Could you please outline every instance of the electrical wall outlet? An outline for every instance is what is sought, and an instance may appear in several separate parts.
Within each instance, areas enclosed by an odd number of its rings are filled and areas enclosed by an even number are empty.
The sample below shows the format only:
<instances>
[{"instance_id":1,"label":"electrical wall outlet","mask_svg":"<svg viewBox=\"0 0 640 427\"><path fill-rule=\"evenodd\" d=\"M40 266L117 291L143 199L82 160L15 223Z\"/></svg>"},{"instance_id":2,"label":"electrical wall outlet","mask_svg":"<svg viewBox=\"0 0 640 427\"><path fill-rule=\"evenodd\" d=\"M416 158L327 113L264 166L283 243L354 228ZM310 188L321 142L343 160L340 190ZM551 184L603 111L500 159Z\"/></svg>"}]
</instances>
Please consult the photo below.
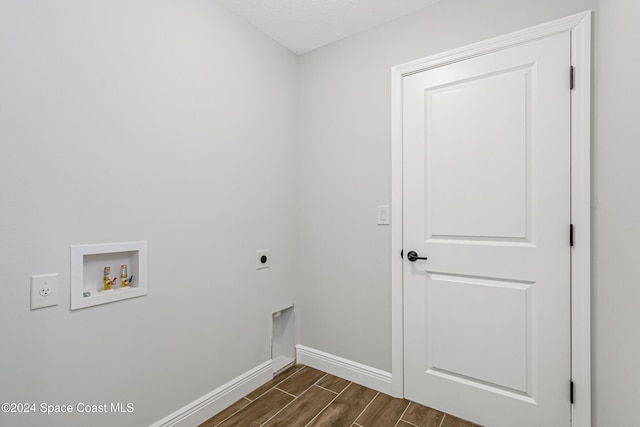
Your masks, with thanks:
<instances>
[{"instance_id":1,"label":"electrical wall outlet","mask_svg":"<svg viewBox=\"0 0 640 427\"><path fill-rule=\"evenodd\" d=\"M260 250L256 251L256 269L260 269L269 268L271 264L271 254L270 250Z\"/></svg>"},{"instance_id":2,"label":"electrical wall outlet","mask_svg":"<svg viewBox=\"0 0 640 427\"><path fill-rule=\"evenodd\" d=\"M37 275L31 276L31 308L32 310L45 307L58 305L58 273L52 273L54 274Z\"/></svg>"}]
</instances>

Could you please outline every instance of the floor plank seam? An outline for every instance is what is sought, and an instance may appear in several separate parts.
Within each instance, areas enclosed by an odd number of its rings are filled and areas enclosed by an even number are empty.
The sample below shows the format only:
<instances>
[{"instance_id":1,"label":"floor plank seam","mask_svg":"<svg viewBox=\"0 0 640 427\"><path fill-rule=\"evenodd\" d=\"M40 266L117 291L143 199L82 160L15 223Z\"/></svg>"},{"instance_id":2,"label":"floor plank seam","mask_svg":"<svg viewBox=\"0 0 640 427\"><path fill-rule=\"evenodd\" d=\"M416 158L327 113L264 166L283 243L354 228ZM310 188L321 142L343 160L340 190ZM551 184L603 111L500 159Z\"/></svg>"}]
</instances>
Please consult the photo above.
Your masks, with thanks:
<instances>
[{"instance_id":1,"label":"floor plank seam","mask_svg":"<svg viewBox=\"0 0 640 427\"><path fill-rule=\"evenodd\" d=\"M216 427L227 421L229 419L237 414L241 411L245 409L247 409L245 408L253 402L249 399L245 397L239 400L246 400L250 403L248 403L241 408L234 412L224 419L215 424L214 427Z\"/></svg>"},{"instance_id":2,"label":"floor plank seam","mask_svg":"<svg viewBox=\"0 0 640 427\"><path fill-rule=\"evenodd\" d=\"M275 386L268 389L263 393L255 397L253 400L249 398L246 398L251 402L253 402L257 400L263 396L268 392L274 389L275 387Z\"/></svg>"},{"instance_id":3,"label":"floor plank seam","mask_svg":"<svg viewBox=\"0 0 640 427\"><path fill-rule=\"evenodd\" d=\"M282 383L290 378L306 366L302 365L297 365L300 366L280 381L269 388L263 393L259 395L252 400L246 396L244 397L248 400L252 402L258 399L263 396L268 392L273 389L276 389L278 385L282 384ZM283 390L277 389L281 391Z\"/></svg>"},{"instance_id":4,"label":"floor plank seam","mask_svg":"<svg viewBox=\"0 0 640 427\"><path fill-rule=\"evenodd\" d=\"M289 406L295 402L295 401L299 398L294 396L294 399L293 399L270 417L264 423L260 424L260 427L264 426L275 417ZM276 389L291 396L293 396L292 394L288 393L285 392L279 389ZM304 394L303 392L301 395Z\"/></svg>"},{"instance_id":5,"label":"floor plank seam","mask_svg":"<svg viewBox=\"0 0 640 427\"><path fill-rule=\"evenodd\" d=\"M240 410L239 410L234 413L230 415L230 416L219 422L214 425L214 427L220 426L221 424L225 422L233 416L240 412Z\"/></svg>"},{"instance_id":6,"label":"floor plank seam","mask_svg":"<svg viewBox=\"0 0 640 427\"><path fill-rule=\"evenodd\" d=\"M259 426L261 427L265 425L272 419L275 417L289 406L292 404L302 396L313 387L315 386L317 382L321 381L328 374L324 373L326 374L324 375L297 396L294 395L276 387L274 387L275 389L293 397L294 397L294 399L278 411L271 417L268 419L262 424Z\"/></svg>"},{"instance_id":7,"label":"floor plank seam","mask_svg":"<svg viewBox=\"0 0 640 427\"><path fill-rule=\"evenodd\" d=\"M285 381L291 378L299 372L303 370L306 366L302 365L299 365L299 367L293 371L276 384L274 385L276 386L281 384Z\"/></svg>"},{"instance_id":8,"label":"floor plank seam","mask_svg":"<svg viewBox=\"0 0 640 427\"><path fill-rule=\"evenodd\" d=\"M326 409L343 393L341 392L342 393L337 393L335 397L317 413L305 426L306 427L310 426L316 418L318 418L324 411ZM325 388L318 386L316 383L316 386L321 388L323 389ZM348 385L345 389L345 391L348 387ZM325 390L330 391L332 390L329 390L325 389Z\"/></svg>"},{"instance_id":9,"label":"floor plank seam","mask_svg":"<svg viewBox=\"0 0 640 427\"><path fill-rule=\"evenodd\" d=\"M277 390L286 394L290 396L294 397L294 400L300 397L293 394L281 389L277 387L272 388L276 390ZM307 388L301 395L308 390Z\"/></svg>"},{"instance_id":10,"label":"floor plank seam","mask_svg":"<svg viewBox=\"0 0 640 427\"><path fill-rule=\"evenodd\" d=\"M411 402L410 401L408 405L407 405L397 421L394 427L397 427L400 422L401 421L406 422L406 420L403 420L403 416L405 415L409 408L411 404Z\"/></svg>"},{"instance_id":11,"label":"floor plank seam","mask_svg":"<svg viewBox=\"0 0 640 427\"><path fill-rule=\"evenodd\" d=\"M365 407L358 415L355 419L357 421L362 415L369 407L376 398L380 393L381 392L377 392L376 394ZM362 426L361 426L358 424L359 427L364 427ZM354 423L355 425L355 422Z\"/></svg>"},{"instance_id":12,"label":"floor plank seam","mask_svg":"<svg viewBox=\"0 0 640 427\"><path fill-rule=\"evenodd\" d=\"M319 384L316 383L315 386L332 393L338 395L342 393L340 392L336 392L334 391L319 385Z\"/></svg>"}]
</instances>

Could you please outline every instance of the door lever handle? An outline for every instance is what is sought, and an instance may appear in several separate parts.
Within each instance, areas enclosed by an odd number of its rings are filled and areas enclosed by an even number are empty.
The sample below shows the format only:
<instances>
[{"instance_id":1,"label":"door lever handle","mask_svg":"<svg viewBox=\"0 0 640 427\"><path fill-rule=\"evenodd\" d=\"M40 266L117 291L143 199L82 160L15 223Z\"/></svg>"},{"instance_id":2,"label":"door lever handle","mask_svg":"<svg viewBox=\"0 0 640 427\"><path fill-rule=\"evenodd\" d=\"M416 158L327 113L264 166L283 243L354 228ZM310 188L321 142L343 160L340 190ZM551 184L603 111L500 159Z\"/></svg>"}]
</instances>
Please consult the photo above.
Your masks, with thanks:
<instances>
[{"instance_id":1,"label":"door lever handle","mask_svg":"<svg viewBox=\"0 0 640 427\"><path fill-rule=\"evenodd\" d=\"M407 253L407 259L412 262L414 262L417 260L426 260L429 258L425 257L419 257L417 253L415 251L411 251Z\"/></svg>"}]
</instances>

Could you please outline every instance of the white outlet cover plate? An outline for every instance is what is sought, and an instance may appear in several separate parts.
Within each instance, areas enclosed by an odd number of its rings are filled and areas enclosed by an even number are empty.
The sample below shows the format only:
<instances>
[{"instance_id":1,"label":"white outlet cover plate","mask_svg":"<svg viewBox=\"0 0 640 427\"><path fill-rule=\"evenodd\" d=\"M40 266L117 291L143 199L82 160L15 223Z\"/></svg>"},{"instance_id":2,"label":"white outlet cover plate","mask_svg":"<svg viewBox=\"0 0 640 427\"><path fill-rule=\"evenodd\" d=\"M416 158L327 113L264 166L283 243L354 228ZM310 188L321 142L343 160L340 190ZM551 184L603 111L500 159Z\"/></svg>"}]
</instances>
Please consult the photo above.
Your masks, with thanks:
<instances>
[{"instance_id":1,"label":"white outlet cover plate","mask_svg":"<svg viewBox=\"0 0 640 427\"><path fill-rule=\"evenodd\" d=\"M271 258L272 258L270 250L266 249L264 250L260 250L256 251L256 269L262 269L269 268L271 265ZM262 259L263 255L267 257L266 262L262 263Z\"/></svg>"},{"instance_id":2,"label":"white outlet cover plate","mask_svg":"<svg viewBox=\"0 0 640 427\"><path fill-rule=\"evenodd\" d=\"M378 225L388 225L390 224L389 211L390 213L389 206L389 205L379 205L378 208Z\"/></svg>"},{"instance_id":3,"label":"white outlet cover plate","mask_svg":"<svg viewBox=\"0 0 640 427\"><path fill-rule=\"evenodd\" d=\"M52 273L54 274L35 275L31 276L31 308L32 310L40 308L58 305L58 273Z\"/></svg>"}]
</instances>

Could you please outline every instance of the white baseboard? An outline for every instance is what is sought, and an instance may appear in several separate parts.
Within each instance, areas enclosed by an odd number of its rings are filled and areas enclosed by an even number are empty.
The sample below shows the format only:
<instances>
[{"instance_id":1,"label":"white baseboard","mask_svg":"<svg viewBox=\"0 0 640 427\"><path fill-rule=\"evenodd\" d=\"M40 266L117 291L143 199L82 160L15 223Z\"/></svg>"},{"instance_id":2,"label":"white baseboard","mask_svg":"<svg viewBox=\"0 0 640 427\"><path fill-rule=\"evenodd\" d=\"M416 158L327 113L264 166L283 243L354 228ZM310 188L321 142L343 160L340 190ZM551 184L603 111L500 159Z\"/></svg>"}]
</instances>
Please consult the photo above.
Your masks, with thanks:
<instances>
[{"instance_id":1,"label":"white baseboard","mask_svg":"<svg viewBox=\"0 0 640 427\"><path fill-rule=\"evenodd\" d=\"M273 378L273 362L269 360L223 385L153 424L149 427L193 427L198 425L210 418L256 389Z\"/></svg>"},{"instance_id":2,"label":"white baseboard","mask_svg":"<svg viewBox=\"0 0 640 427\"><path fill-rule=\"evenodd\" d=\"M390 373L330 354L301 345L296 345L297 362L326 372L343 378L355 383L368 387L386 394L392 395L392 376Z\"/></svg>"}]
</instances>

